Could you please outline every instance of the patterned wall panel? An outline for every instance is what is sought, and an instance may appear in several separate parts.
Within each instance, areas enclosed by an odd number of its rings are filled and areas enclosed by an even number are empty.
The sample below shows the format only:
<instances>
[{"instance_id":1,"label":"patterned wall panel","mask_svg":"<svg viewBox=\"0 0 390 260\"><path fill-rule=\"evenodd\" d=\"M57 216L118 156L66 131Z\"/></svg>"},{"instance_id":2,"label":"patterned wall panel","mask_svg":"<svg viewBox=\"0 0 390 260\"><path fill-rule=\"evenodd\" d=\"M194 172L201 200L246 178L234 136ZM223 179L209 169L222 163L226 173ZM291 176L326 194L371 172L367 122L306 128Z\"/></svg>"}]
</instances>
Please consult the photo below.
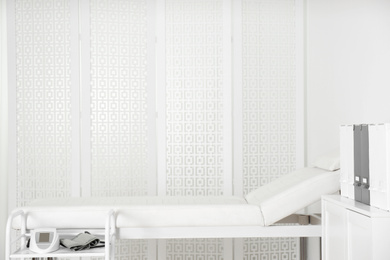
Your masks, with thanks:
<instances>
[{"instance_id":1,"label":"patterned wall panel","mask_svg":"<svg viewBox=\"0 0 390 260\"><path fill-rule=\"evenodd\" d=\"M246 242L244 245L244 250L246 253L244 256L244 260L264 259L286 260L299 259L299 255L296 249L298 247L296 239L284 238L251 238L246 240Z\"/></svg>"},{"instance_id":2,"label":"patterned wall panel","mask_svg":"<svg viewBox=\"0 0 390 260\"><path fill-rule=\"evenodd\" d=\"M168 260L179 260L183 259L188 260L223 260L223 239L186 239L180 240L176 239L167 241L166 258Z\"/></svg>"},{"instance_id":3,"label":"patterned wall panel","mask_svg":"<svg viewBox=\"0 0 390 260\"><path fill-rule=\"evenodd\" d=\"M295 82L295 32L294 1L290 0L277 1L255 0L244 0L243 5L243 128L244 137L243 141L244 147L244 189L246 193L286 173L295 168L295 97L296 93Z\"/></svg>"},{"instance_id":4,"label":"patterned wall panel","mask_svg":"<svg viewBox=\"0 0 390 260\"><path fill-rule=\"evenodd\" d=\"M295 139L296 118L295 99L296 92L295 41L295 0L283 0L279 1L267 0L242 0L243 34L243 131L243 186L245 194L295 169L296 162L295 158L296 154ZM245 239L244 259L297 259L298 239L281 239Z\"/></svg>"},{"instance_id":5,"label":"patterned wall panel","mask_svg":"<svg viewBox=\"0 0 390 260\"><path fill-rule=\"evenodd\" d=\"M16 179L16 206L23 206L35 198L62 197L71 196L71 156L72 152L71 137L71 106L72 102L71 83L71 61L70 0L15 0L15 38L16 60L16 133L17 172Z\"/></svg>"},{"instance_id":6,"label":"patterned wall panel","mask_svg":"<svg viewBox=\"0 0 390 260\"><path fill-rule=\"evenodd\" d=\"M148 151L147 143L148 139L147 118L148 95L147 88L147 4L145 0L91 0L91 118L91 143L92 157L91 190L92 196L126 196L147 195L148 188L148 153L154 151Z\"/></svg>"},{"instance_id":7,"label":"patterned wall panel","mask_svg":"<svg viewBox=\"0 0 390 260\"><path fill-rule=\"evenodd\" d=\"M91 10L91 152L91 196L133 196L148 195L149 161L149 153L154 152L148 150L148 136L152 134L148 128L148 120L147 113L148 105L147 66L154 66L147 63L147 22L147 0L90 0ZM148 240L117 240L115 251L116 259L147 259L148 245Z\"/></svg>"},{"instance_id":8,"label":"patterned wall panel","mask_svg":"<svg viewBox=\"0 0 390 260\"><path fill-rule=\"evenodd\" d=\"M115 258L120 260L124 259L129 260L148 260L147 252L149 248L148 244L148 240L117 240L115 250ZM155 260L153 259L149 259L150 260Z\"/></svg>"},{"instance_id":9,"label":"patterned wall panel","mask_svg":"<svg viewBox=\"0 0 390 260\"><path fill-rule=\"evenodd\" d=\"M149 251L148 240L119 240L119 239L115 241L115 247L114 249L115 259L120 260L156 260L148 258L147 252ZM83 257L82 260L102 260L105 258L103 257L90 257L92 258Z\"/></svg>"},{"instance_id":10,"label":"patterned wall panel","mask_svg":"<svg viewBox=\"0 0 390 260\"><path fill-rule=\"evenodd\" d=\"M166 68L167 86L166 94L167 162L167 195L223 195L223 173L222 169L223 157L222 113L224 108L223 100L222 79L222 1L198 0L183 1L179 0L166 0Z\"/></svg>"},{"instance_id":11,"label":"patterned wall panel","mask_svg":"<svg viewBox=\"0 0 390 260\"><path fill-rule=\"evenodd\" d=\"M222 55L223 1L217 0L166 0L166 75L167 79L166 96L167 162L167 195L206 195L223 195L223 112ZM223 239L184 239L182 240L167 240L166 259L174 260L195 259L223 259Z\"/></svg>"}]
</instances>

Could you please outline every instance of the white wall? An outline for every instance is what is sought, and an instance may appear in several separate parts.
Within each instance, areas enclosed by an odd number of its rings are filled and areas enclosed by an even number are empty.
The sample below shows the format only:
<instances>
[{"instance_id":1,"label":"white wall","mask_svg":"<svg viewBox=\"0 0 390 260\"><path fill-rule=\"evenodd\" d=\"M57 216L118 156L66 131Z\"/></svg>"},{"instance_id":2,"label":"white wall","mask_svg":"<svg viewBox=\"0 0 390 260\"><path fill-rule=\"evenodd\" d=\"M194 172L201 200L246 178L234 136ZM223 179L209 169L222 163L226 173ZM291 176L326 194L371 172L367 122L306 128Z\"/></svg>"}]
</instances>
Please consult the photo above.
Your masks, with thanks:
<instances>
[{"instance_id":1,"label":"white wall","mask_svg":"<svg viewBox=\"0 0 390 260\"><path fill-rule=\"evenodd\" d=\"M384 122L390 122L390 1L380 0L306 0L306 136L306 160L309 165L319 155L339 148L339 125L344 124ZM309 259L317 259L319 242L315 239L310 239L308 244L309 250Z\"/></svg>"},{"instance_id":2,"label":"white wall","mask_svg":"<svg viewBox=\"0 0 390 260\"><path fill-rule=\"evenodd\" d=\"M7 148L7 113L8 109L7 96L6 66L6 39L5 35L6 31L5 20L6 22L5 13L5 0L0 0L0 253L0 258L3 258L3 252L5 252L4 244L5 242L5 227L7 216Z\"/></svg>"},{"instance_id":3,"label":"white wall","mask_svg":"<svg viewBox=\"0 0 390 260\"><path fill-rule=\"evenodd\" d=\"M307 161L309 165L318 155L339 147L338 132L338 125L343 124L389 122L390 114L390 1L382 0L307 0L307 135Z\"/></svg>"}]
</instances>

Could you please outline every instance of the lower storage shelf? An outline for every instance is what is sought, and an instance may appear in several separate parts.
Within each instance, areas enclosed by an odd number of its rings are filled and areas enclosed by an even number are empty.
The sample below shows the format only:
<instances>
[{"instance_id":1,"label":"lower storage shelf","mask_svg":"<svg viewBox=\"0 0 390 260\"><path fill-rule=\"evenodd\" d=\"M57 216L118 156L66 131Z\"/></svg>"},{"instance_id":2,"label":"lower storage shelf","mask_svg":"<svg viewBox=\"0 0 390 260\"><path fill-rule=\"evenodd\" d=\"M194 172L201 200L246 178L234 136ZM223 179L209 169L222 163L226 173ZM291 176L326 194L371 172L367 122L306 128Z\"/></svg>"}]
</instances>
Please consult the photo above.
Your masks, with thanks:
<instances>
[{"instance_id":1,"label":"lower storage shelf","mask_svg":"<svg viewBox=\"0 0 390 260\"><path fill-rule=\"evenodd\" d=\"M97 248L80 251L73 251L66 248L61 248L58 250L50 253L44 254L40 254L33 252L28 249L19 250L10 255L11 260L12 259L27 258L32 258L32 257L36 258L40 257L44 258L51 257L104 257L105 255L105 248L104 247L100 248Z\"/></svg>"},{"instance_id":2,"label":"lower storage shelf","mask_svg":"<svg viewBox=\"0 0 390 260\"><path fill-rule=\"evenodd\" d=\"M77 251L74 251L62 246L58 250L47 253L37 253L32 251L26 247L27 241L34 233L36 240L38 229L32 230L26 228L27 224L26 217L28 213L21 210L15 210L8 218L6 229L6 237L5 258L6 260L13 259L36 258L69 258L92 257L102 257L106 260L114 259L114 253L112 249L116 237L115 220L115 214L114 210L108 210L106 220L101 226L94 229L74 228L73 229L59 228L52 232L59 236L60 240L65 238L72 239L77 235L86 231L87 231L92 235L100 240L105 242L102 247L99 247ZM20 223L22 223L20 228L15 230L19 230L20 236L15 233L11 235L12 226L13 220L18 217L20 217ZM88 243L89 239L88 237L84 243ZM44 239L50 240L46 236Z\"/></svg>"}]
</instances>

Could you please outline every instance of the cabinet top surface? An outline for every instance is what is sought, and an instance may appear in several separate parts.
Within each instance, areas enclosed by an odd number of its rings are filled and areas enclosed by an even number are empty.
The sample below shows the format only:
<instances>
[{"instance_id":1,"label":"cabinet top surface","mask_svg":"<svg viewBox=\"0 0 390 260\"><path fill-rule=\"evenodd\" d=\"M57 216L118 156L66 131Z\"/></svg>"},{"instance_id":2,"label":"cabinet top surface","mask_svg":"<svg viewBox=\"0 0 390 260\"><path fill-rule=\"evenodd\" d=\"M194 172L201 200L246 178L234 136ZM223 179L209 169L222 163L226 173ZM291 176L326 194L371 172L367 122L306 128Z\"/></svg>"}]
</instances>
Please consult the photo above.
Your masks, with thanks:
<instances>
[{"instance_id":1,"label":"cabinet top surface","mask_svg":"<svg viewBox=\"0 0 390 260\"><path fill-rule=\"evenodd\" d=\"M344 197L340 195L324 195L326 196L322 196L322 200L325 201L333 203L357 212L371 217L380 217L389 218L390 216L390 212L371 206L364 204L348 198Z\"/></svg>"}]
</instances>

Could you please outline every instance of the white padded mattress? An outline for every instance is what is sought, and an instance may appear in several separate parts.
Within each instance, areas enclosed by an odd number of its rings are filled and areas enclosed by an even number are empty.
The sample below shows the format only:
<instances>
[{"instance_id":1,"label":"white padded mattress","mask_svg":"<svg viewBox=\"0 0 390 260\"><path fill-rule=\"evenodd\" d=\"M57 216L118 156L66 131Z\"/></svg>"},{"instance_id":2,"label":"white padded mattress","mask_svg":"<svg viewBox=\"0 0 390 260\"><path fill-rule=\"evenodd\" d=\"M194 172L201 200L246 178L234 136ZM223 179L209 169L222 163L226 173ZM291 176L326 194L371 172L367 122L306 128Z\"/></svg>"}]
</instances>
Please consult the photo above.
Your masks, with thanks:
<instances>
[{"instance_id":1,"label":"white padded mattress","mask_svg":"<svg viewBox=\"0 0 390 260\"><path fill-rule=\"evenodd\" d=\"M313 167L307 167L292 172L277 179L272 182L257 189L246 195L245 197L248 203L260 206L264 222L263 225L266 226L271 225L279 220L300 210L320 200L322 195L331 194L338 192L340 188L340 175L339 171L330 172L325 170Z\"/></svg>"},{"instance_id":2,"label":"white padded mattress","mask_svg":"<svg viewBox=\"0 0 390 260\"><path fill-rule=\"evenodd\" d=\"M336 193L339 189L339 172L330 172L316 168L305 168L293 172L282 177L249 193L245 198L233 197L171 197L165 196L135 197L87 198L71 198L39 200L32 202L30 206L22 209L27 213L27 229L47 227L64 228L103 228L107 212L112 208L116 213L116 226L120 228L143 227L164 227L227 226L268 226L289 215L319 200L322 195ZM20 228L20 218L13 221L13 228Z\"/></svg>"},{"instance_id":3,"label":"white padded mattress","mask_svg":"<svg viewBox=\"0 0 390 260\"><path fill-rule=\"evenodd\" d=\"M186 227L197 226L231 226L254 225L262 225L263 221L259 206L246 204L245 198L231 197L155 197L122 197L100 198L82 198L48 199L33 201L29 207L22 208L28 213L27 224L28 229L47 227L66 228L100 228L104 227L107 212L113 208L116 212L116 226L119 228L142 227L163 227L182 226ZM13 228L20 228L20 221L13 221Z\"/></svg>"}]
</instances>

